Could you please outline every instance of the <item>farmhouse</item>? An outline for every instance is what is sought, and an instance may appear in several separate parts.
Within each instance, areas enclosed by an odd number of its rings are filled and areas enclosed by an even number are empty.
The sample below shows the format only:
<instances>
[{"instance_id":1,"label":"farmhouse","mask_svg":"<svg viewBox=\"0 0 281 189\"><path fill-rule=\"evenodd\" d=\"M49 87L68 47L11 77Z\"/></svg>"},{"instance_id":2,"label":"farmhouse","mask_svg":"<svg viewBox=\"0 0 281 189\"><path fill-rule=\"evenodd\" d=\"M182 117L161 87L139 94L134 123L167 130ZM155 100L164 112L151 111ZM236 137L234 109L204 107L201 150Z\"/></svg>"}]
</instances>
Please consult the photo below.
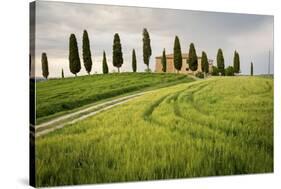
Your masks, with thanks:
<instances>
[{"instance_id":1,"label":"farmhouse","mask_svg":"<svg viewBox=\"0 0 281 189\"><path fill-rule=\"evenodd\" d=\"M190 74L194 72L190 70L188 64L186 63L188 58L188 54L187 53L183 53L182 56L182 67L180 71L180 73ZM173 54L168 54L167 56L166 54L167 64L167 68L166 72L171 73L176 73L176 69L174 67L173 58ZM162 67L161 60L162 56L158 56L154 59L156 59L155 70L155 72L164 72L162 71ZM198 57L198 68L195 72L195 73L200 72L202 72L201 63L201 57ZM209 72L211 72L212 71L213 61L214 60L208 59L209 65Z\"/></svg>"}]
</instances>

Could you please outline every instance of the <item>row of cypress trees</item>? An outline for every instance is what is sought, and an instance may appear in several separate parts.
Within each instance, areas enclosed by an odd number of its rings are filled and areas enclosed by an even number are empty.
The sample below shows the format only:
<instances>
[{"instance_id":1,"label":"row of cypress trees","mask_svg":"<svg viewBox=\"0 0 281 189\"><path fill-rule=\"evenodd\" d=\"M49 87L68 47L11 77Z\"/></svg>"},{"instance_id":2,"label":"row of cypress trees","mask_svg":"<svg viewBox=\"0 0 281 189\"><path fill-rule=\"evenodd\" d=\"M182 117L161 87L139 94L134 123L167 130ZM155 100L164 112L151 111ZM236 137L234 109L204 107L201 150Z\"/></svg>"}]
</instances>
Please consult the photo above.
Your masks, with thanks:
<instances>
[{"instance_id":1,"label":"row of cypress trees","mask_svg":"<svg viewBox=\"0 0 281 189\"><path fill-rule=\"evenodd\" d=\"M69 65L71 73L75 74L76 77L77 73L81 70L80 58L79 57L77 42L76 38L74 34L70 34L69 47ZM113 56L112 60L113 66L117 68L118 72L120 72L120 69L123 63L123 57L121 41L118 33L114 33L113 46ZM91 57L90 44L88 34L86 30L84 30L83 35L83 60L85 68L88 74L90 74L92 67L92 61ZM147 66L147 69L149 69L149 60L152 53L151 49L150 40L149 34L146 28L144 28L143 33L143 56L144 64L148 65ZM137 65L135 49L133 49L132 54L132 64L133 72L136 72L137 68ZM105 51L104 53L103 51L103 73L108 73L108 68Z\"/></svg>"},{"instance_id":2,"label":"row of cypress trees","mask_svg":"<svg viewBox=\"0 0 281 189\"><path fill-rule=\"evenodd\" d=\"M234 73L240 73L240 59L239 54L236 50L234 51L233 66L229 66L229 67L225 69L224 58L222 50L223 49L219 49L217 55L217 65L218 71L220 74L224 76L225 75L234 75ZM224 73L227 71L229 73Z\"/></svg>"},{"instance_id":3,"label":"row of cypress trees","mask_svg":"<svg viewBox=\"0 0 281 189\"><path fill-rule=\"evenodd\" d=\"M75 34L71 34L69 40L69 66L70 72L77 76L81 69L81 65L78 48L77 41ZM90 74L92 67L92 60L90 47L90 43L88 34L86 30L83 31L82 46L82 53L85 70ZM123 57L121 41L118 33L115 32L113 42L113 56L112 60L113 66L117 68L118 72L120 72L120 69L123 63ZM144 62L147 66L147 70L149 70L149 60L152 53L150 42L150 37L148 32L145 27L143 30L143 58ZM48 78L49 73L47 56L46 53L42 53L42 71L44 78ZM103 58L102 63L103 73L106 74L109 72L106 57L105 51L103 51ZM134 48L132 54L132 66L133 72L137 72L137 66L136 53ZM62 69L62 78L64 78L64 72Z\"/></svg>"},{"instance_id":4,"label":"row of cypress trees","mask_svg":"<svg viewBox=\"0 0 281 189\"><path fill-rule=\"evenodd\" d=\"M80 72L81 68L79 53L78 49L77 40L74 34L71 34L69 40L69 67L71 72L76 76ZM82 54L83 58L84 66L88 74L90 74L92 67L92 60L91 56L90 43L88 34L86 30L83 31L82 48ZM115 33L113 43L113 56L112 60L113 66L117 68L119 73L121 67L123 63L123 57L121 41L118 33ZM152 53L149 33L145 27L143 30L143 60L147 67L148 72L149 70L149 60ZM182 67L182 56L180 42L178 36L176 36L174 42L174 47L173 51L174 59L174 66L178 73ZM188 59L187 63L192 71L196 71L198 67L198 58L196 52L195 47L192 42L189 47ZM223 53L221 49L219 49L217 55L217 67L218 71L221 75L225 75L224 61ZM46 53L42 53L42 67L43 75L46 79L49 75L48 66L48 62ZM208 73L209 71L209 67L208 60L206 52L203 51L202 54L201 64L203 72ZM235 51L234 54L233 68L235 73L239 73L240 69L240 62L239 55L237 51ZM165 48L163 51L161 63L162 63L162 71L166 73L167 65L165 50ZM102 66L104 74L108 73L108 67L105 53L103 50L103 55ZM132 54L132 66L133 72L137 71L136 53L134 48ZM64 73L62 69L62 77L64 77Z\"/></svg>"},{"instance_id":5,"label":"row of cypress trees","mask_svg":"<svg viewBox=\"0 0 281 189\"><path fill-rule=\"evenodd\" d=\"M181 70L182 66L182 56L180 42L178 36L176 36L174 41L173 58L174 62L174 66L178 73ZM188 61L186 62L189 66L189 69L193 70L191 71L196 71L198 67L198 58L196 52L195 47L193 43L191 43L189 49L188 57ZM202 68L204 72L208 73L209 71L208 60L207 55L203 50L202 55ZM167 65L165 49L164 48L162 55L161 63L162 65L162 71L166 73L166 69Z\"/></svg>"},{"instance_id":6,"label":"row of cypress trees","mask_svg":"<svg viewBox=\"0 0 281 189\"><path fill-rule=\"evenodd\" d=\"M69 40L69 66L71 73L73 73L76 77L77 75L77 73L79 73L81 69L81 65L80 60L78 48L77 41L75 34L71 34ZM86 30L83 31L82 44L82 54L83 58L84 66L88 74L90 74L92 67L92 60L91 55L90 44L88 34Z\"/></svg>"},{"instance_id":7,"label":"row of cypress trees","mask_svg":"<svg viewBox=\"0 0 281 189\"><path fill-rule=\"evenodd\" d=\"M173 58L174 62L174 66L178 73L181 70L182 66L182 56L180 42L178 36L176 36L174 41ZM198 67L198 58L196 52L195 47L193 43L191 43L189 49L188 57L188 61L186 62L189 66L189 69L193 70L191 71L196 71ZM207 55L203 50L202 55L202 61L201 59L202 66L202 70L207 73L209 72L209 68ZM165 72L166 72L167 65L165 49L164 48L162 55L161 63L162 65L162 71Z\"/></svg>"},{"instance_id":8,"label":"row of cypress trees","mask_svg":"<svg viewBox=\"0 0 281 189\"><path fill-rule=\"evenodd\" d=\"M175 36L173 53L174 67L177 71L178 72L181 70L182 66L182 56L180 42L178 36ZM186 63L189 65L189 69L195 72L198 68L198 58L196 52L195 47L193 43L191 43L189 47L189 49L188 58ZM224 58L223 54L222 49L218 49L217 58L217 64L218 72L222 74L220 75L225 75L225 71ZM201 62L201 67L203 72L208 73L209 73L209 67L208 60L206 52L202 51ZM233 65L234 73L239 73L240 71L240 60L239 55L237 51L235 51L234 54L234 58ZM162 55L161 63L162 65L162 71L165 72L167 68L166 53L164 48Z\"/></svg>"},{"instance_id":9,"label":"row of cypress trees","mask_svg":"<svg viewBox=\"0 0 281 189\"><path fill-rule=\"evenodd\" d=\"M173 53L174 66L178 73L181 70L182 66L182 55L180 43L178 36L175 36L174 44ZM193 43L191 43L190 46L188 56L188 61L185 63L189 64L189 68L193 71L196 71L198 67L198 59L195 48ZM162 55L161 63L162 65L162 71L165 72L167 68L166 53L164 48ZM203 52L202 55L203 59L202 64L209 66L208 65L208 61L207 56L205 52ZM208 72L208 68L209 67L205 68L206 66L201 67Z\"/></svg>"}]
</instances>

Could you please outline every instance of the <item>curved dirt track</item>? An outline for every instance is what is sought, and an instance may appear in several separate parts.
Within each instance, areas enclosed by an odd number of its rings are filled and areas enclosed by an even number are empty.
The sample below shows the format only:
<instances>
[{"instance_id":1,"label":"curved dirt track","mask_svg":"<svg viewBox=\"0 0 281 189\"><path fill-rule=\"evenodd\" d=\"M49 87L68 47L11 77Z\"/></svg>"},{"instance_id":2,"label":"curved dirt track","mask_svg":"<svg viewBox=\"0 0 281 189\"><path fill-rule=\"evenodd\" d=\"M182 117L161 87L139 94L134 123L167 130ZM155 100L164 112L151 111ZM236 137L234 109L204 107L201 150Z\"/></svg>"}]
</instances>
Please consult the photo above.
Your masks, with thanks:
<instances>
[{"instance_id":1,"label":"curved dirt track","mask_svg":"<svg viewBox=\"0 0 281 189\"><path fill-rule=\"evenodd\" d=\"M116 106L127 102L139 96L141 96L150 92L152 91L147 91L149 92L143 92L123 97L122 97L112 100L106 102L91 106L87 108L65 115L59 117L44 123L35 126L35 137L43 136L44 135L48 133L63 127L69 124L71 124L97 114L101 112L109 109Z\"/></svg>"}]
</instances>

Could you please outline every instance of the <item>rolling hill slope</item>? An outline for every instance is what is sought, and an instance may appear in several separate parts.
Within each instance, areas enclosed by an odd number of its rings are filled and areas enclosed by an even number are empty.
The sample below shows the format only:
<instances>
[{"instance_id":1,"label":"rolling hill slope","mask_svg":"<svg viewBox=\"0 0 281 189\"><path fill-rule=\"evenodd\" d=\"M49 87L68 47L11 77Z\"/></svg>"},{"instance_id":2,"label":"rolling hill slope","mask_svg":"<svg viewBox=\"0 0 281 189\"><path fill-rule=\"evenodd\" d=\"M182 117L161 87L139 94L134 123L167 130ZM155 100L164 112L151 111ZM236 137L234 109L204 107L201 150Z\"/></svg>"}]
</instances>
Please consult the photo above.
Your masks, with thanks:
<instances>
[{"instance_id":1,"label":"rolling hill slope","mask_svg":"<svg viewBox=\"0 0 281 189\"><path fill-rule=\"evenodd\" d=\"M163 88L137 98L129 102L59 130L53 132L36 140L36 159L37 175L36 180L38 186L52 186L56 185L112 182L159 179L240 174L273 172L273 80L269 79L253 77L218 77L205 80Z\"/></svg>"},{"instance_id":2,"label":"rolling hill slope","mask_svg":"<svg viewBox=\"0 0 281 189\"><path fill-rule=\"evenodd\" d=\"M119 74L95 75L87 76L83 76L75 78L55 79L36 83L36 110L37 124L67 113L77 108L111 98L140 91L158 88L171 85L193 81L193 79L186 76L187 75L175 74L139 73L123 73Z\"/></svg>"}]
</instances>

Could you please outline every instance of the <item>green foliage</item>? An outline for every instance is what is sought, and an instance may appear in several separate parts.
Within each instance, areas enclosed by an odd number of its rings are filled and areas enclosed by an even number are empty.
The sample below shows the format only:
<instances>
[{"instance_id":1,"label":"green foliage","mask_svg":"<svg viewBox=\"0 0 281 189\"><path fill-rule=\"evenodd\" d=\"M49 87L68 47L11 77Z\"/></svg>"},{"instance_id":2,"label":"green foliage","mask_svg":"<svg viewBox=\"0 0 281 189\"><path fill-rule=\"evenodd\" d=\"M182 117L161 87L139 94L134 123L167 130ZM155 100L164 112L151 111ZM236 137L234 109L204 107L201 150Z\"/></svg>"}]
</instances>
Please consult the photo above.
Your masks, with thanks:
<instances>
[{"instance_id":1,"label":"green foliage","mask_svg":"<svg viewBox=\"0 0 281 189\"><path fill-rule=\"evenodd\" d=\"M198 72L194 75L199 78L204 78L204 73L202 72Z\"/></svg>"},{"instance_id":2,"label":"green foliage","mask_svg":"<svg viewBox=\"0 0 281 189\"><path fill-rule=\"evenodd\" d=\"M76 38L74 34L72 34L70 35L69 46L69 66L71 73L75 74L76 77L77 75L81 69L81 65L79 55L78 49L77 42Z\"/></svg>"},{"instance_id":3,"label":"green foliage","mask_svg":"<svg viewBox=\"0 0 281 189\"><path fill-rule=\"evenodd\" d=\"M240 61L239 54L236 50L234 53L233 65L235 74L236 73L239 73L240 71Z\"/></svg>"},{"instance_id":4,"label":"green foliage","mask_svg":"<svg viewBox=\"0 0 281 189\"><path fill-rule=\"evenodd\" d=\"M118 32L117 34L116 32L114 36L113 47L113 66L117 68L119 73L121 71L119 70L123 63L123 57L122 48L119 36Z\"/></svg>"},{"instance_id":5,"label":"green foliage","mask_svg":"<svg viewBox=\"0 0 281 189\"><path fill-rule=\"evenodd\" d=\"M64 73L63 68L61 74L62 80L64 77Z\"/></svg>"},{"instance_id":6,"label":"green foliage","mask_svg":"<svg viewBox=\"0 0 281 189\"><path fill-rule=\"evenodd\" d=\"M198 60L194 44L192 43L191 43L189 48L189 52L187 62L189 66L189 69L193 70L191 71L196 71L198 68Z\"/></svg>"},{"instance_id":7,"label":"green foliage","mask_svg":"<svg viewBox=\"0 0 281 189\"><path fill-rule=\"evenodd\" d=\"M251 71L251 76L253 76L253 63L251 61L250 73Z\"/></svg>"},{"instance_id":8,"label":"green foliage","mask_svg":"<svg viewBox=\"0 0 281 189\"><path fill-rule=\"evenodd\" d=\"M88 76L82 76L75 78L55 79L49 80L45 82L38 82L36 85L36 111L37 121L45 119L55 114L67 113L67 111L92 103L98 102L102 100L150 88L156 88L177 83L186 82L192 80L188 76L176 74L146 73L116 73L114 74L99 74Z\"/></svg>"},{"instance_id":9,"label":"green foliage","mask_svg":"<svg viewBox=\"0 0 281 189\"><path fill-rule=\"evenodd\" d=\"M224 58L223 54L222 49L218 49L217 58L217 66L219 73L223 76L225 75L225 71Z\"/></svg>"},{"instance_id":10,"label":"green foliage","mask_svg":"<svg viewBox=\"0 0 281 189\"><path fill-rule=\"evenodd\" d=\"M47 55L44 51L44 53L42 53L41 61L42 65L42 73L43 77L47 79L49 75L48 62Z\"/></svg>"},{"instance_id":11,"label":"green foliage","mask_svg":"<svg viewBox=\"0 0 281 189\"><path fill-rule=\"evenodd\" d=\"M143 71L147 73L152 73L152 70L149 68L147 68Z\"/></svg>"},{"instance_id":12,"label":"green foliage","mask_svg":"<svg viewBox=\"0 0 281 189\"><path fill-rule=\"evenodd\" d=\"M225 75L228 76L234 76L235 71L234 73L234 67L230 66L228 66L225 70Z\"/></svg>"},{"instance_id":13,"label":"green foliage","mask_svg":"<svg viewBox=\"0 0 281 189\"><path fill-rule=\"evenodd\" d=\"M83 53L83 59L85 68L88 74L90 74L92 67L92 60L91 55L90 44L87 31L85 30L84 29L83 36L83 44L82 48L83 52L82 55Z\"/></svg>"},{"instance_id":14,"label":"green foliage","mask_svg":"<svg viewBox=\"0 0 281 189\"><path fill-rule=\"evenodd\" d=\"M219 71L217 67L216 66L212 66L212 71L211 75L214 76L218 76L219 75Z\"/></svg>"},{"instance_id":15,"label":"green foliage","mask_svg":"<svg viewBox=\"0 0 281 189\"><path fill-rule=\"evenodd\" d=\"M137 70L137 63L135 49L133 49L132 54L132 66L133 72L136 72Z\"/></svg>"},{"instance_id":16,"label":"green foliage","mask_svg":"<svg viewBox=\"0 0 281 189\"><path fill-rule=\"evenodd\" d=\"M144 28L143 31L143 56L144 64L148 65L147 66L148 69L149 67L149 60L152 53L150 41L150 37L148 32L146 28Z\"/></svg>"},{"instance_id":17,"label":"green foliage","mask_svg":"<svg viewBox=\"0 0 281 189\"><path fill-rule=\"evenodd\" d=\"M176 36L174 42L174 50L173 48L174 52L173 54L174 56L174 66L178 73L181 70L182 66L182 56L180 42L178 36Z\"/></svg>"},{"instance_id":18,"label":"green foliage","mask_svg":"<svg viewBox=\"0 0 281 189\"><path fill-rule=\"evenodd\" d=\"M116 107L99 114L58 130L43 137L36 138L36 179L37 187L76 184L100 183L179 178L260 173L273 173L273 80L253 77L230 77L198 81L164 88L137 98L121 106Z\"/></svg>"},{"instance_id":19,"label":"green foliage","mask_svg":"<svg viewBox=\"0 0 281 189\"><path fill-rule=\"evenodd\" d=\"M167 62L165 50L164 48L162 55L161 61L162 67L162 71L165 72L166 72Z\"/></svg>"},{"instance_id":20,"label":"green foliage","mask_svg":"<svg viewBox=\"0 0 281 189\"><path fill-rule=\"evenodd\" d=\"M202 72L209 73L209 64L207 56L207 55L203 50L201 60L201 64Z\"/></svg>"},{"instance_id":21,"label":"green foliage","mask_svg":"<svg viewBox=\"0 0 281 189\"><path fill-rule=\"evenodd\" d=\"M104 50L103 52L103 62L102 60L103 68L103 74L108 74L108 67L107 63L106 54Z\"/></svg>"}]
</instances>

